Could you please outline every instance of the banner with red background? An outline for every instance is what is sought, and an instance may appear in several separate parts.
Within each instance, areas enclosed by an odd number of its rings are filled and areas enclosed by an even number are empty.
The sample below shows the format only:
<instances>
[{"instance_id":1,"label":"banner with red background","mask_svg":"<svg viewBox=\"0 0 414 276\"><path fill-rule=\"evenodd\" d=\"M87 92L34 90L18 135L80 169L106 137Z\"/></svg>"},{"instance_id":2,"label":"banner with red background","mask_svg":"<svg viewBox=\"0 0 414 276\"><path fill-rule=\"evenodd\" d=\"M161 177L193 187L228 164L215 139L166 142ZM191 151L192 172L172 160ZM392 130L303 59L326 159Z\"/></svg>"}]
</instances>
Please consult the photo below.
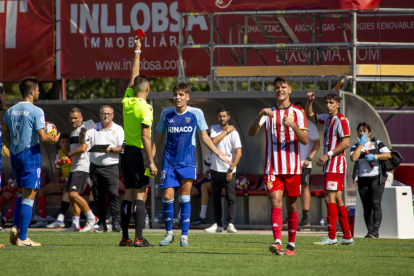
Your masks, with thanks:
<instances>
[{"instance_id":1,"label":"banner with red background","mask_svg":"<svg viewBox=\"0 0 414 276\"><path fill-rule=\"evenodd\" d=\"M61 14L61 40L62 54L61 70L62 78L125 78L129 77L134 47L133 43L134 29L142 28L147 36L143 41L140 73L152 77L178 76L178 55L176 47L178 43L178 2L173 0L132 2L123 0L112 1L108 0L73 0L62 3ZM410 17L358 17L358 41L414 42L414 36L406 35L414 31L414 19ZM380 50L372 48L358 51L358 64L414 64L414 57L411 50ZM187 39L187 44L209 44L209 23L207 17L192 15L184 17L183 28L183 40ZM187 76L209 76L210 62L209 57L204 49L187 49L182 52ZM343 38L339 18L324 18L320 29L316 24L316 39L322 32L322 42L343 42ZM322 52L321 57L317 55L317 65L321 59L323 65L345 65L350 63L345 50L332 50ZM244 26L243 16L231 15L221 15L214 20L226 43L229 43L230 25L237 22ZM302 20L293 18L285 18L301 43L311 42L312 38ZM255 43L268 43L258 27L250 17L248 24L248 36ZM219 65L237 65L226 49L215 50L214 57ZM273 50L260 50L269 65L283 65ZM305 59L298 53L284 53L290 65L307 65ZM254 50L248 50L247 65L265 65ZM266 23L264 26L270 35L284 36L283 30L276 24ZM349 17L343 17L348 41L351 41L351 21ZM382 0L381 7L396 6L391 0ZM403 0L397 6L410 7L414 5L408 0ZM233 43L237 43L237 29L233 27L232 31ZM289 43L288 39L279 39L276 43ZM224 44L215 36L215 43ZM304 20L310 25L310 18Z\"/></svg>"},{"instance_id":2,"label":"banner with red background","mask_svg":"<svg viewBox=\"0 0 414 276\"><path fill-rule=\"evenodd\" d=\"M381 0L260 0L256 1L236 0L179 0L179 12L192 12L205 13L229 11L241 11L264 10L274 10L297 9L325 9L323 10L332 9L377 9Z\"/></svg>"},{"instance_id":3,"label":"banner with red background","mask_svg":"<svg viewBox=\"0 0 414 276\"><path fill-rule=\"evenodd\" d=\"M23 1L0 0L0 82L18 82L22 77L30 75L36 77L42 81L52 81L56 79L53 63L55 45L54 34L54 1L46 0L31 0Z\"/></svg>"},{"instance_id":4,"label":"banner with red background","mask_svg":"<svg viewBox=\"0 0 414 276\"><path fill-rule=\"evenodd\" d=\"M109 0L73 0L61 2L61 72L62 78L128 78L131 70L131 62L133 57L135 29L142 28L147 37L143 40L140 73L150 77L178 76L178 52L177 54L179 19L177 1L169 0L163 0L159 2L144 0L140 2L120 0L113 1ZM184 53L186 73L192 76L209 74L209 59L205 51L195 50L189 50ZM204 16L192 16L185 20L183 27L188 23L189 41L196 40L200 43L209 43L208 22Z\"/></svg>"}]
</instances>

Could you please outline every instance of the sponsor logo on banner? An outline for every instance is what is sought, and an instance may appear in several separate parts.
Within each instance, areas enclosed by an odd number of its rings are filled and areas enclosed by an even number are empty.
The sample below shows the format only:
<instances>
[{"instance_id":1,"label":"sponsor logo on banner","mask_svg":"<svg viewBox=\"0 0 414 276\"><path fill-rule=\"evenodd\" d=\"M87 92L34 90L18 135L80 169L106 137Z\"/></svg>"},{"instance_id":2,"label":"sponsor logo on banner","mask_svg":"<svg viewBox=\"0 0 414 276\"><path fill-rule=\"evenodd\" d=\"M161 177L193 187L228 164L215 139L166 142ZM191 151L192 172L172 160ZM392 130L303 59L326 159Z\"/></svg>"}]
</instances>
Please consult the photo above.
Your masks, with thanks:
<instances>
[{"instance_id":1,"label":"sponsor logo on banner","mask_svg":"<svg viewBox=\"0 0 414 276\"><path fill-rule=\"evenodd\" d=\"M232 0L216 0L215 3L216 6L223 9L228 7L231 4Z\"/></svg>"}]
</instances>

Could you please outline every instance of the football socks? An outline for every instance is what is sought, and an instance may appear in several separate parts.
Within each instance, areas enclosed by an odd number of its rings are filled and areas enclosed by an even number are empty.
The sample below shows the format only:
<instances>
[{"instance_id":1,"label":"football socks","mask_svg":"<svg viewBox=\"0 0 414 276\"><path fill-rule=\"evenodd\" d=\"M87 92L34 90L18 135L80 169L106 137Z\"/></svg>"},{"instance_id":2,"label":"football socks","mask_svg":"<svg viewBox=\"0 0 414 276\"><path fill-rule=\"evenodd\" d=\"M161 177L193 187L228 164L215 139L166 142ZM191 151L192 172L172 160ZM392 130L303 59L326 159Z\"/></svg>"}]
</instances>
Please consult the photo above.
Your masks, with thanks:
<instances>
[{"instance_id":1,"label":"football socks","mask_svg":"<svg viewBox=\"0 0 414 276\"><path fill-rule=\"evenodd\" d=\"M337 216L338 216L336 203L328 203L327 205L327 209L328 217L327 215L328 227L328 233L329 239L333 239L332 240L336 238L336 226Z\"/></svg>"},{"instance_id":2,"label":"football socks","mask_svg":"<svg viewBox=\"0 0 414 276\"><path fill-rule=\"evenodd\" d=\"M144 223L145 219L145 202L141 200L135 200L135 209L134 207L135 213L135 237L139 240L141 241L143 238L142 234L143 230Z\"/></svg>"},{"instance_id":3,"label":"football socks","mask_svg":"<svg viewBox=\"0 0 414 276\"><path fill-rule=\"evenodd\" d=\"M2 196L0 196L0 213L1 211L6 203L7 203L8 199L7 201L6 197Z\"/></svg>"},{"instance_id":4,"label":"football socks","mask_svg":"<svg viewBox=\"0 0 414 276\"><path fill-rule=\"evenodd\" d=\"M19 197L13 197L13 201L12 204L4 216L4 219L5 217L7 221L8 220L13 216L15 207L15 204L18 198Z\"/></svg>"},{"instance_id":5,"label":"football socks","mask_svg":"<svg viewBox=\"0 0 414 276\"><path fill-rule=\"evenodd\" d=\"M191 199L190 195L179 195L179 200L181 208L181 222L182 234L183 236L187 236L188 234L190 223L191 210L191 206L190 199Z\"/></svg>"},{"instance_id":6,"label":"football socks","mask_svg":"<svg viewBox=\"0 0 414 276\"><path fill-rule=\"evenodd\" d=\"M20 220L19 235L19 239L23 241L27 239L27 232L30 222L33 210L33 208L34 200L28 199L27 198L22 200L21 204L20 213Z\"/></svg>"},{"instance_id":7,"label":"football socks","mask_svg":"<svg viewBox=\"0 0 414 276\"><path fill-rule=\"evenodd\" d=\"M167 233L168 231L172 231L172 225L173 215L174 211L173 206L174 199L170 200L164 200L163 198L163 210L164 222Z\"/></svg>"},{"instance_id":8,"label":"football socks","mask_svg":"<svg viewBox=\"0 0 414 276\"><path fill-rule=\"evenodd\" d=\"M46 205L47 205L46 201L46 197L40 196L38 196L38 200L39 212L41 218L44 219L46 218Z\"/></svg>"},{"instance_id":9,"label":"football socks","mask_svg":"<svg viewBox=\"0 0 414 276\"><path fill-rule=\"evenodd\" d=\"M125 200L124 199L121 205L121 220L122 234L124 239L129 240L128 230L128 226L130 221L131 215L131 210L132 202Z\"/></svg>"},{"instance_id":10,"label":"football socks","mask_svg":"<svg viewBox=\"0 0 414 276\"><path fill-rule=\"evenodd\" d=\"M338 213L339 220L341 227L343 231L344 237L346 239L351 239L352 237L349 224L348 221L348 216L347 211L345 205L343 205L337 209Z\"/></svg>"},{"instance_id":11,"label":"football socks","mask_svg":"<svg viewBox=\"0 0 414 276\"><path fill-rule=\"evenodd\" d=\"M86 212L85 215L87 220L95 220L95 216L92 211L91 209L90 211Z\"/></svg>"},{"instance_id":12,"label":"football socks","mask_svg":"<svg viewBox=\"0 0 414 276\"><path fill-rule=\"evenodd\" d=\"M272 208L272 212L271 221L274 239L281 239L281 236L283 224L282 209L280 208Z\"/></svg>"},{"instance_id":13,"label":"football socks","mask_svg":"<svg viewBox=\"0 0 414 276\"><path fill-rule=\"evenodd\" d=\"M15 205L14 215L13 220L13 225L16 225L19 229L20 227L20 214L22 199L22 195L21 192L17 199Z\"/></svg>"},{"instance_id":14,"label":"football socks","mask_svg":"<svg viewBox=\"0 0 414 276\"><path fill-rule=\"evenodd\" d=\"M201 209L199 217L202 219L205 219L206 218L207 206L208 205L201 205Z\"/></svg>"},{"instance_id":15,"label":"football socks","mask_svg":"<svg viewBox=\"0 0 414 276\"><path fill-rule=\"evenodd\" d=\"M308 220L308 216L309 210L302 210L302 221L304 221Z\"/></svg>"},{"instance_id":16,"label":"football socks","mask_svg":"<svg viewBox=\"0 0 414 276\"><path fill-rule=\"evenodd\" d=\"M59 214L62 214L63 215L63 219L64 219L66 212L69 208L70 206L70 202L62 201L61 204L59 212Z\"/></svg>"},{"instance_id":17,"label":"football socks","mask_svg":"<svg viewBox=\"0 0 414 276\"><path fill-rule=\"evenodd\" d=\"M288 235L289 239L288 239L290 243L294 243L295 241L296 233L298 225L299 218L298 216L298 212L296 211L292 213L290 212L288 212Z\"/></svg>"},{"instance_id":18,"label":"football socks","mask_svg":"<svg viewBox=\"0 0 414 276\"><path fill-rule=\"evenodd\" d=\"M78 216L73 216L72 219L72 224L75 225L76 229L80 227L80 217Z\"/></svg>"}]
</instances>

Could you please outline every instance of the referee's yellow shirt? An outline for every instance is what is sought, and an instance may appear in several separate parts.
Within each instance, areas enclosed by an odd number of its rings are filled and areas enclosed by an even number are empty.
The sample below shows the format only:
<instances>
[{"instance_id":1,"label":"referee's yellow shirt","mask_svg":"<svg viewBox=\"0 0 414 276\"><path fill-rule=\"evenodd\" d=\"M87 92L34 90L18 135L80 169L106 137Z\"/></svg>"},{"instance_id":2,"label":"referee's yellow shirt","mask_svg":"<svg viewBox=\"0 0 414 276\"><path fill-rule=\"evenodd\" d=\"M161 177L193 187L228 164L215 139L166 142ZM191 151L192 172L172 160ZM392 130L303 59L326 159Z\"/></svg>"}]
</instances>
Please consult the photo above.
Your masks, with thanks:
<instances>
[{"instance_id":1,"label":"referee's yellow shirt","mask_svg":"<svg viewBox=\"0 0 414 276\"><path fill-rule=\"evenodd\" d=\"M135 146L139 148L144 148L142 140L142 131L141 124L149 125L150 129L150 136L153 119L153 110L151 105L144 100L140 98L135 97L135 92L133 88L128 88L125 92L124 97L122 101L123 107L123 112L124 128L126 145L131 146Z\"/></svg>"}]
</instances>

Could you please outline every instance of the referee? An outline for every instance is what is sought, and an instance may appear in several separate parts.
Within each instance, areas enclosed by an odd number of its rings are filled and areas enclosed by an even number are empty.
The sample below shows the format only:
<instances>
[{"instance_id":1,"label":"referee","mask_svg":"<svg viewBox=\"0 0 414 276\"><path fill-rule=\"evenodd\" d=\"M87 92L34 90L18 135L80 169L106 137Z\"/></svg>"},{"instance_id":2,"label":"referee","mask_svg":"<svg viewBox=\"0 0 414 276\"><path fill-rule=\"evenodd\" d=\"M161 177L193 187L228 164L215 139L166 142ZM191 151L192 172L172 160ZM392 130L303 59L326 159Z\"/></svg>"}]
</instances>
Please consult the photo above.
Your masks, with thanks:
<instances>
[{"instance_id":1,"label":"referee","mask_svg":"<svg viewBox=\"0 0 414 276\"><path fill-rule=\"evenodd\" d=\"M100 152L90 152L90 177L93 182L92 190L99 220L99 228L94 232L107 232L105 205L106 192L107 191L113 219L113 225L112 232L121 232L120 221L120 208L118 188L119 169L118 171L119 155L124 139L124 131L122 127L112 121L114 117L114 109L108 105L101 106L99 115L101 122L96 124L96 128L92 129L87 132L87 141L91 148L96 145L110 145L106 148L100 149Z\"/></svg>"},{"instance_id":2,"label":"referee","mask_svg":"<svg viewBox=\"0 0 414 276\"><path fill-rule=\"evenodd\" d=\"M149 177L144 175L147 168L153 177L157 174L157 169L155 165L151 151L151 128L153 120L153 111L151 106L146 101L150 88L149 79L144 76L139 75L141 44L142 38L136 36L134 40L135 47L130 80L129 84L122 102L126 144L124 153L121 157L121 164L125 186L125 196L121 206L122 238L119 246L150 247L154 247L147 240L143 238L142 233L145 217L145 203L147 196L147 192L149 185ZM132 203L134 203L135 221L135 238L133 243L129 238L128 228L131 215L131 211Z\"/></svg>"}]
</instances>

